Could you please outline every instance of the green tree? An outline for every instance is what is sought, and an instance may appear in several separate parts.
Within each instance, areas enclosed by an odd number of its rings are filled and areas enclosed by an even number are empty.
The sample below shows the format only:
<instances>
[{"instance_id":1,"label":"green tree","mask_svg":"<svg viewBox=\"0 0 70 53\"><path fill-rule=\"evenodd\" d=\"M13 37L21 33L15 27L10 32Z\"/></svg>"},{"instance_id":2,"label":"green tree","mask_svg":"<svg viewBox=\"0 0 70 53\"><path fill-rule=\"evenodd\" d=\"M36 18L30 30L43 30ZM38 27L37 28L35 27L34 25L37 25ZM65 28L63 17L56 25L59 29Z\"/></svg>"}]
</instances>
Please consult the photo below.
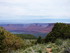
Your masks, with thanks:
<instances>
[{"instance_id":1,"label":"green tree","mask_svg":"<svg viewBox=\"0 0 70 53\"><path fill-rule=\"evenodd\" d=\"M42 43L42 38L43 37L39 36L36 42L37 43Z\"/></svg>"}]
</instances>

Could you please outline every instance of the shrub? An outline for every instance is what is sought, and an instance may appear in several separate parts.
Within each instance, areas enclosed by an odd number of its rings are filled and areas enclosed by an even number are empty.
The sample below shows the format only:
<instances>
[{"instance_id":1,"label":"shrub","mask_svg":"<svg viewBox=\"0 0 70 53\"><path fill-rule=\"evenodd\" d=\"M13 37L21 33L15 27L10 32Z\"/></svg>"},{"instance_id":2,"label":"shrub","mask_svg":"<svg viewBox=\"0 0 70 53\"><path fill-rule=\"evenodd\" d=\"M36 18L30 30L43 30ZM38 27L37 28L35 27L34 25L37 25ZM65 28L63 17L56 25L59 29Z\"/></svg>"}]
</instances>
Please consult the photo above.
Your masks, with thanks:
<instances>
[{"instance_id":1,"label":"shrub","mask_svg":"<svg viewBox=\"0 0 70 53\"><path fill-rule=\"evenodd\" d=\"M2 53L5 47L5 43L4 45L3 40L5 39L5 35L4 37L3 32L0 32L0 53Z\"/></svg>"},{"instance_id":2,"label":"shrub","mask_svg":"<svg viewBox=\"0 0 70 53\"><path fill-rule=\"evenodd\" d=\"M66 49L62 52L65 53L70 53L70 47Z\"/></svg>"},{"instance_id":3,"label":"shrub","mask_svg":"<svg viewBox=\"0 0 70 53\"><path fill-rule=\"evenodd\" d=\"M15 35L7 31L2 27L0 27L0 47L1 49L0 50L3 49L7 51L14 50L21 48L23 45L24 47L24 40L23 40L19 37L18 37ZM5 46L4 47L4 45L5 45Z\"/></svg>"},{"instance_id":4,"label":"shrub","mask_svg":"<svg viewBox=\"0 0 70 53\"><path fill-rule=\"evenodd\" d=\"M63 44L63 40L61 39L57 39L55 42L55 44L59 46Z\"/></svg>"}]
</instances>

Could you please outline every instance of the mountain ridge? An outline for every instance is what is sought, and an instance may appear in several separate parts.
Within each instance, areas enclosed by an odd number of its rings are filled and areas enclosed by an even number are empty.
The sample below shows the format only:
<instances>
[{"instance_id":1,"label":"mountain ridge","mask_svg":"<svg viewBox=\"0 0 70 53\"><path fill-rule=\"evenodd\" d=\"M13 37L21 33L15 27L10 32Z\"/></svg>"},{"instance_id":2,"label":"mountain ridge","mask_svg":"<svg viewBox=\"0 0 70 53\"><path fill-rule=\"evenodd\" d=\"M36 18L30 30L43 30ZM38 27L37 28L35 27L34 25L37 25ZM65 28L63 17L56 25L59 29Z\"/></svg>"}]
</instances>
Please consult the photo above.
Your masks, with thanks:
<instances>
[{"instance_id":1,"label":"mountain ridge","mask_svg":"<svg viewBox=\"0 0 70 53\"><path fill-rule=\"evenodd\" d=\"M52 29L54 25L54 23L33 23L31 24L0 24L0 26L5 28L7 30L11 32L15 32L20 33L22 32L22 34L27 34L25 33L29 34L33 34L33 36L35 34L40 34L37 36L40 36L42 33L42 36L48 35L46 34L49 33ZM35 35L35 37L36 36L38 35ZM44 34L46 35L43 35Z\"/></svg>"}]
</instances>

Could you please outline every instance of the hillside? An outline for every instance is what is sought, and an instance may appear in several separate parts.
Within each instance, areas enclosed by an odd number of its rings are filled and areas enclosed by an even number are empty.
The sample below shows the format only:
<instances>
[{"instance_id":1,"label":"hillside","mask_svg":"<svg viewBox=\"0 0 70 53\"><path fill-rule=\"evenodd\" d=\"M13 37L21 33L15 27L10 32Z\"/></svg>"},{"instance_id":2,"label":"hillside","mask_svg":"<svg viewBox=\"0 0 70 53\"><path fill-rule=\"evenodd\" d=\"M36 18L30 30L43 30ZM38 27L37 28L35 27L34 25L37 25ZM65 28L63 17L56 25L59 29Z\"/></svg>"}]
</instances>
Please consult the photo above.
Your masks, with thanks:
<instances>
[{"instance_id":1,"label":"hillside","mask_svg":"<svg viewBox=\"0 0 70 53\"><path fill-rule=\"evenodd\" d=\"M3 49L6 51L8 50L12 50L12 49L18 49L18 48L21 48L23 46L23 40L20 37L18 37L17 36L5 30L3 27L0 27L0 52L1 52L1 50L3 50ZM1 49L2 47L3 49ZM3 46L2 46L3 45ZM4 47L4 48L3 48Z\"/></svg>"},{"instance_id":2,"label":"hillside","mask_svg":"<svg viewBox=\"0 0 70 53\"><path fill-rule=\"evenodd\" d=\"M54 23L35 23L31 24L0 24L0 26L4 27L5 29L15 34L31 34L36 36L36 37L40 36L44 37L43 36L45 37L47 34L48 33L51 31L54 25Z\"/></svg>"},{"instance_id":3,"label":"hillside","mask_svg":"<svg viewBox=\"0 0 70 53\"><path fill-rule=\"evenodd\" d=\"M58 23L56 23L53 28L51 32L46 36L45 41L46 42L50 42L48 41L53 42L57 39L70 39L70 24Z\"/></svg>"}]
</instances>

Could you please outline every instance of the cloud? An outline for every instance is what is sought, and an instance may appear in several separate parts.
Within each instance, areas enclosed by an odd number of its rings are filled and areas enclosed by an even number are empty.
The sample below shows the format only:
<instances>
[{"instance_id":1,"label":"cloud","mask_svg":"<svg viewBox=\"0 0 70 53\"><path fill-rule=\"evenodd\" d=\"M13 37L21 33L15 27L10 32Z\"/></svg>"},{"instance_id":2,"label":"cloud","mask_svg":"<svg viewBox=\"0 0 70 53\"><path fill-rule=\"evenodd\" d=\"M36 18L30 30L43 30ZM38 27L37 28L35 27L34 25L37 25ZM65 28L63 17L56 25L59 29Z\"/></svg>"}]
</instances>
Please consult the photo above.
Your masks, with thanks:
<instances>
[{"instance_id":1,"label":"cloud","mask_svg":"<svg viewBox=\"0 0 70 53\"><path fill-rule=\"evenodd\" d=\"M51 18L56 19L70 19L70 0L0 0L0 19L3 20L5 18L9 20L13 19L12 20L14 19L17 20L15 19L20 20L24 19L22 20L33 19L53 19Z\"/></svg>"}]
</instances>

